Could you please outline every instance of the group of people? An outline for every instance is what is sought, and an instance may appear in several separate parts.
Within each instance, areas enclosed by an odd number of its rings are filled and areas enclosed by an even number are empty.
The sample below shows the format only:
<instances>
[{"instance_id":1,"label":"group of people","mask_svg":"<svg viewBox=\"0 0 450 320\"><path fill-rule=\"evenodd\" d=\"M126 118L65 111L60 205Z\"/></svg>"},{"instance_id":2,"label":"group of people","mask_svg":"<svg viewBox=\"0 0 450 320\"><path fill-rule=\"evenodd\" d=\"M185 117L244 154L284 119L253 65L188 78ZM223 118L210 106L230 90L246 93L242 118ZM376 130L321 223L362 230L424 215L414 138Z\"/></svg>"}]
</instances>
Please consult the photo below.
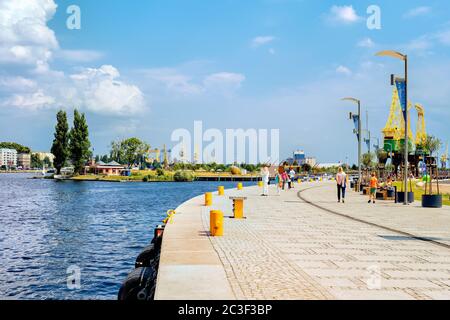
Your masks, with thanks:
<instances>
[{"instance_id":1,"label":"group of people","mask_svg":"<svg viewBox=\"0 0 450 320\"><path fill-rule=\"evenodd\" d=\"M282 190L286 190L286 185L288 189L294 189L294 183L296 175L295 171L292 167L287 170L284 167L280 166L275 176L275 183L277 187L277 195L279 195ZM263 192L262 196L268 196L269 194L270 175L269 168L265 166L261 168L261 173L263 184Z\"/></svg>"},{"instance_id":2,"label":"group of people","mask_svg":"<svg viewBox=\"0 0 450 320\"><path fill-rule=\"evenodd\" d=\"M344 171L342 167L340 167L336 175L337 191L338 203L345 203L346 190L349 180L348 175ZM379 187L379 182L376 176L376 173L372 173L369 182L369 199L368 203L374 203L375 205L376 199L376 194ZM388 187L392 187L392 180L393 179L389 178L387 183Z\"/></svg>"}]
</instances>

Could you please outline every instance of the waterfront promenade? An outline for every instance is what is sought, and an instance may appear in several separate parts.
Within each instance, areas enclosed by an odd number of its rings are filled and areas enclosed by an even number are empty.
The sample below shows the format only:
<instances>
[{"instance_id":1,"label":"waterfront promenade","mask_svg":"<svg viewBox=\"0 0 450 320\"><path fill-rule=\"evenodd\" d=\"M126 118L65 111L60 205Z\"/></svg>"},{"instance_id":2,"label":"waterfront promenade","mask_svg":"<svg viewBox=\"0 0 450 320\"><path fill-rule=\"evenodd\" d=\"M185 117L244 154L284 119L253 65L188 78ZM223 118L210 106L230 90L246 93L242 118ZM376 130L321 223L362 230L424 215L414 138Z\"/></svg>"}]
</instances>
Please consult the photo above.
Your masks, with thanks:
<instances>
[{"instance_id":1,"label":"waterfront promenade","mask_svg":"<svg viewBox=\"0 0 450 320\"><path fill-rule=\"evenodd\" d=\"M164 235L155 299L377 299L450 299L450 207L435 210L421 208L417 203L406 208L401 204L380 201L375 204L367 204L367 198L350 191L345 204L337 203L334 182L296 184L296 189L284 192L278 197L272 185L269 197L260 197L261 187L248 187L241 191L228 189L225 196L220 197L215 194L212 208L203 206L203 196L192 199L179 207L172 223L167 225ZM210 209L221 209L225 216L223 237L209 237L209 213ZM230 219L232 207L229 198L232 194L249 197L245 203L246 220Z\"/></svg>"}]
</instances>

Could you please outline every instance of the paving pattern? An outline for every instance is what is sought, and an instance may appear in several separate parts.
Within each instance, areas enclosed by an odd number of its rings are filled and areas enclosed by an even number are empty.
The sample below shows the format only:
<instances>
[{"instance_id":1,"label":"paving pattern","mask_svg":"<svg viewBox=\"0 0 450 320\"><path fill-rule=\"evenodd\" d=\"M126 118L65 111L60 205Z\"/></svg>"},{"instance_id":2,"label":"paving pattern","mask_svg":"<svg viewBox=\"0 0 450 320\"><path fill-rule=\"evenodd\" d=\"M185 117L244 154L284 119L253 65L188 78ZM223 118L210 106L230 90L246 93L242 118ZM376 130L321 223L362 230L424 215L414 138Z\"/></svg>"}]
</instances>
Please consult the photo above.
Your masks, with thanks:
<instances>
[{"instance_id":1,"label":"paving pattern","mask_svg":"<svg viewBox=\"0 0 450 320\"><path fill-rule=\"evenodd\" d=\"M399 205L384 203L369 206L365 198L350 191L346 204L337 204L333 184L327 183L302 185L295 190L283 192L278 196L272 187L269 197L261 197L259 187L247 188L240 192L248 197L245 206L246 220L225 219L225 236L210 238L213 247L221 261L234 295L238 299L422 299L450 299L450 249L444 245L450 244L450 209L427 210L413 206L407 209ZM214 207L223 210L226 216L232 215L229 198L214 196ZM205 207L201 211L204 230L209 230L209 211ZM324 208L365 221L370 224L340 216L313 206L308 201ZM408 237L405 233L431 238L445 246ZM298 190L303 189L299 199ZM232 191L233 196L239 192Z\"/></svg>"}]
</instances>

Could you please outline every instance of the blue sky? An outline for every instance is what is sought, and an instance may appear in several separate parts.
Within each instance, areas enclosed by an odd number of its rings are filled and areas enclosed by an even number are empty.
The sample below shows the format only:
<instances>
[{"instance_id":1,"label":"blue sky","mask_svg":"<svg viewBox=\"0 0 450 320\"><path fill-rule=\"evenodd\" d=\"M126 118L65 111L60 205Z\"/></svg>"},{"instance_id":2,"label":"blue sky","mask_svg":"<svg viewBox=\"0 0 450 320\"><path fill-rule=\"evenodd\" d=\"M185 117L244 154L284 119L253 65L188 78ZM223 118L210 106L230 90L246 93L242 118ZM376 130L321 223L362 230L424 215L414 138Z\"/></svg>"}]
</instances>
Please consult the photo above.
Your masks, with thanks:
<instances>
[{"instance_id":1,"label":"blue sky","mask_svg":"<svg viewBox=\"0 0 450 320\"><path fill-rule=\"evenodd\" d=\"M342 96L354 95L362 100L364 110L369 109L371 135L382 138L380 131L387 119L391 96L389 74L402 72L402 62L373 56L379 50L396 49L410 56L411 100L425 106L428 131L445 141L450 138L449 118L450 82L450 3L446 1L345 1L271 0L249 1L227 0L105 1L0 0L0 100L0 140L17 141L38 150L49 150L54 126L55 110L64 108L71 112L75 106L85 112L88 119L95 153L106 153L111 140L138 135L155 147L170 143L171 132L179 127L193 130L193 120L202 120L205 128L231 128L280 129L281 155L286 157L298 147L323 162L336 162L349 157L352 162L356 161L356 139L352 134L352 123L346 120L353 106L339 101ZM373 3L381 7L381 30L368 30L366 9ZM70 30L66 27L67 7L74 4L81 8L81 30Z\"/></svg>"}]
</instances>

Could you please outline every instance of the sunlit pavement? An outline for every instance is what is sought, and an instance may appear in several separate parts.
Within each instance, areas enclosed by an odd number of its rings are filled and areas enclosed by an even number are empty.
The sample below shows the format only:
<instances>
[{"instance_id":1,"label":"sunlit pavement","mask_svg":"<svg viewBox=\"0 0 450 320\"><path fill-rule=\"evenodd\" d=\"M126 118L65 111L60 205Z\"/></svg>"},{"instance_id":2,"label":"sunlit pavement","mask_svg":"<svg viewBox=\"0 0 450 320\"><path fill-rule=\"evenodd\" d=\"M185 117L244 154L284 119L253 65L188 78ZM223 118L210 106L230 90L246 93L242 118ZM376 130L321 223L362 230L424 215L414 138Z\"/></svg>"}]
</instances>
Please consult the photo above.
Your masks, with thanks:
<instances>
[{"instance_id":1,"label":"sunlit pavement","mask_svg":"<svg viewBox=\"0 0 450 320\"><path fill-rule=\"evenodd\" d=\"M225 219L223 237L208 237L210 208L202 207L202 196L179 208L180 214L167 228L164 239L157 293L159 299L314 299L450 299L450 234L448 228L450 220L449 208L434 210L383 202L368 205L367 198L350 191L345 204L337 203L334 182L297 184L295 190L282 191L279 196L272 185L269 198L260 196L261 188L255 187L246 188L242 191L229 190L225 197L214 196L214 209L221 209L226 216L232 216L231 203L227 196L239 194L246 196L244 220ZM176 282L170 279L169 270L178 274ZM411 236L431 238L434 242L417 239Z\"/></svg>"}]
</instances>

